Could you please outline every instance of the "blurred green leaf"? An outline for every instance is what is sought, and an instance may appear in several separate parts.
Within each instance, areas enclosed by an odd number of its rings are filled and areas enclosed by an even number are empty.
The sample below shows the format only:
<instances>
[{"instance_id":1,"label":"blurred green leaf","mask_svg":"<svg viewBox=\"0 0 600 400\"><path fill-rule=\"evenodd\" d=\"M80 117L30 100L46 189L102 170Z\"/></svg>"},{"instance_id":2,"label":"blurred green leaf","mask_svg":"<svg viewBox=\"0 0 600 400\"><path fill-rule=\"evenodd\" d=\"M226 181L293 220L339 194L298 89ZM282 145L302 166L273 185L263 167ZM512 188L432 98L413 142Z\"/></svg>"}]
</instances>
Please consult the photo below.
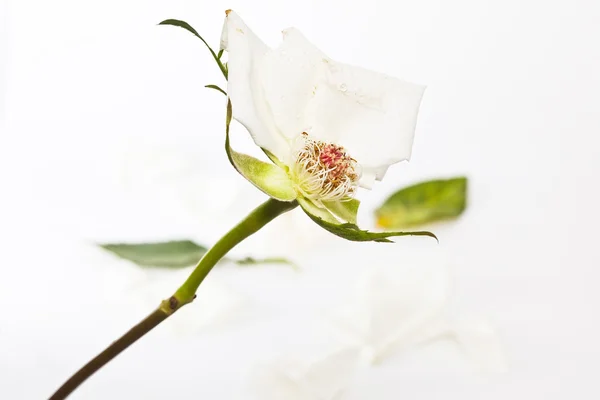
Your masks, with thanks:
<instances>
[{"instance_id":1,"label":"blurred green leaf","mask_svg":"<svg viewBox=\"0 0 600 400\"><path fill-rule=\"evenodd\" d=\"M195 35L197 37L203 42L210 52L214 59L218 65L225 78L227 79L228 75L227 69L220 60L220 56L222 55L222 51L220 51L218 56L214 51L197 31L190 25L187 22L175 19L168 19L159 23L158 25L170 25L179 27L184 29Z\"/></svg>"},{"instance_id":2,"label":"blurred green leaf","mask_svg":"<svg viewBox=\"0 0 600 400\"><path fill-rule=\"evenodd\" d=\"M467 185L467 177L457 177L451 179L426 181L401 189L389 197L375 212L378 226L387 229L398 229L420 225L459 216L466 209Z\"/></svg>"},{"instance_id":3,"label":"blurred green leaf","mask_svg":"<svg viewBox=\"0 0 600 400\"><path fill-rule=\"evenodd\" d=\"M154 267L180 268L194 265L206 253L207 248L188 240L173 241L149 243L132 243L102 244L99 246L111 252L124 259L131 261L140 266Z\"/></svg>"},{"instance_id":4,"label":"blurred green leaf","mask_svg":"<svg viewBox=\"0 0 600 400\"><path fill-rule=\"evenodd\" d=\"M111 252L119 257L127 260L144 267L182 268L195 265L208 250L205 246L199 245L189 240L177 240L173 241L148 243L128 243L100 244L99 246L106 250ZM240 259L223 258L226 260L242 265L275 264L286 264L291 266L297 268L295 264L288 260L280 257L268 258L257 258L248 257Z\"/></svg>"},{"instance_id":5,"label":"blurred green leaf","mask_svg":"<svg viewBox=\"0 0 600 400\"><path fill-rule=\"evenodd\" d=\"M299 267L295 263L285 258L281 257L263 258L259 258L247 257L240 259L234 260L234 262L241 266L251 265L270 264L280 264L287 265L291 267L296 270L299 270Z\"/></svg>"}]
</instances>

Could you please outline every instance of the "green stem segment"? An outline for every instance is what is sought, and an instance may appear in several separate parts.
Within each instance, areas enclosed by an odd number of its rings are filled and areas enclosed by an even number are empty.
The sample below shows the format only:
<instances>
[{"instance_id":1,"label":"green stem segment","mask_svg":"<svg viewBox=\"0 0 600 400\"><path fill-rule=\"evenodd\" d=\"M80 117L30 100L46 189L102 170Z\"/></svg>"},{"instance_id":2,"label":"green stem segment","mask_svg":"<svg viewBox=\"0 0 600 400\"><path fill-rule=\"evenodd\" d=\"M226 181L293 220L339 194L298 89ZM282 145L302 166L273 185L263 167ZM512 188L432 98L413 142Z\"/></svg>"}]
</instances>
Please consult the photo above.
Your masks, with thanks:
<instances>
[{"instance_id":1,"label":"green stem segment","mask_svg":"<svg viewBox=\"0 0 600 400\"><path fill-rule=\"evenodd\" d=\"M160 306L147 317L108 347L84 366L70 378L51 396L50 400L63 400L88 378L128 347L154 328L183 306L193 301L196 292L201 283L218 261L226 255L236 245L259 230L279 215L291 210L297 206L297 202L285 202L269 199L254 210L243 220L226 234L204 255L183 285L167 300L162 301Z\"/></svg>"}]
</instances>

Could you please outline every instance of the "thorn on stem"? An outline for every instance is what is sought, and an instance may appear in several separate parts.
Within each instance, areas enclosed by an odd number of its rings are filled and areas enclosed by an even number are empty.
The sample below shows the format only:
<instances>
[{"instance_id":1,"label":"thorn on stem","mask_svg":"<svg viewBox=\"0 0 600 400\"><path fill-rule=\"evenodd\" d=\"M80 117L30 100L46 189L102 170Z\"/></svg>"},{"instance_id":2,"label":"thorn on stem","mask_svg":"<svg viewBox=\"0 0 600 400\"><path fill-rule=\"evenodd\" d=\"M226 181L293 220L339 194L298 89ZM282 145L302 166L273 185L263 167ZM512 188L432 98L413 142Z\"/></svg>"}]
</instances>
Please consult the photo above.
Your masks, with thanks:
<instances>
[{"instance_id":1,"label":"thorn on stem","mask_svg":"<svg viewBox=\"0 0 600 400\"><path fill-rule=\"evenodd\" d=\"M169 299L169 306L171 310L176 310L178 305L178 300L173 296L172 295Z\"/></svg>"}]
</instances>

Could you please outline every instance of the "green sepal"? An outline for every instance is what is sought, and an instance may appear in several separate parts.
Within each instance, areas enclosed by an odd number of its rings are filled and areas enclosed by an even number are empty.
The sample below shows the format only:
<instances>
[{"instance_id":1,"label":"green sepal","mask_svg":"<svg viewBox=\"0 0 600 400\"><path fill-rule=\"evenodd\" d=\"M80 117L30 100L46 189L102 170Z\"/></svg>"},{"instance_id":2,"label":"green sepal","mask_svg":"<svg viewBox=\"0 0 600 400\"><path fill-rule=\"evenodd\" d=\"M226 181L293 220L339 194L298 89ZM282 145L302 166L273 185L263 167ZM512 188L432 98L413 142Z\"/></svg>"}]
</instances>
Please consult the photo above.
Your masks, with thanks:
<instances>
[{"instance_id":1,"label":"green sepal","mask_svg":"<svg viewBox=\"0 0 600 400\"><path fill-rule=\"evenodd\" d=\"M232 117L232 110L231 103L228 99L227 109L226 126L226 141L225 146L227 155L231 163L237 171L256 187L271 197L277 200L289 202L296 200L297 195L292 182L285 170L278 166L257 159L248 155L236 152L230 147L229 132L230 124Z\"/></svg>"},{"instance_id":2,"label":"green sepal","mask_svg":"<svg viewBox=\"0 0 600 400\"><path fill-rule=\"evenodd\" d=\"M191 266L197 263L208 250L206 247L189 240L173 240L175 241L140 243L114 243L100 244L99 246L121 258L132 262L141 267L148 267L178 269ZM297 270L297 266L290 261L282 257L262 258L247 257L239 259L223 258L223 260L233 262L241 266L245 266L263 264L287 264Z\"/></svg>"},{"instance_id":3,"label":"green sepal","mask_svg":"<svg viewBox=\"0 0 600 400\"><path fill-rule=\"evenodd\" d=\"M310 212L303 205L300 200L298 200L304 211L313 221L326 230L335 235L348 240L362 242L368 241L383 242L393 242L387 238L402 236L428 236L438 240L436 236L432 233L427 231L403 232L370 232L365 230L361 230L356 224L350 223L336 223L331 221L327 221L317 215Z\"/></svg>"},{"instance_id":4,"label":"green sepal","mask_svg":"<svg viewBox=\"0 0 600 400\"><path fill-rule=\"evenodd\" d=\"M281 168L287 171L288 167L272 153L269 151L263 148L261 148L262 150L272 162Z\"/></svg>"},{"instance_id":5,"label":"green sepal","mask_svg":"<svg viewBox=\"0 0 600 400\"><path fill-rule=\"evenodd\" d=\"M329 202L323 201L322 203L328 210L340 219L349 223L353 224L357 224L357 217L358 209L360 205L360 201L353 199L343 201L335 201L337 202L327 201Z\"/></svg>"},{"instance_id":6,"label":"green sepal","mask_svg":"<svg viewBox=\"0 0 600 400\"><path fill-rule=\"evenodd\" d=\"M420 225L456 217L460 215L466 209L467 187L467 177L457 177L450 179L441 179L422 182L402 189L390 196L375 212L377 223L380 227L387 229L396 229Z\"/></svg>"},{"instance_id":7,"label":"green sepal","mask_svg":"<svg viewBox=\"0 0 600 400\"><path fill-rule=\"evenodd\" d=\"M168 19L159 23L158 25L170 25L179 27L184 29L190 32L200 39L205 45L208 49L219 67L222 73L227 80L228 76L228 71L226 66L221 62L220 57L222 55L222 51L219 51L219 54L215 53L214 51L192 26L187 23L187 22L175 19Z\"/></svg>"},{"instance_id":8,"label":"green sepal","mask_svg":"<svg viewBox=\"0 0 600 400\"><path fill-rule=\"evenodd\" d=\"M302 209L310 216L315 216L315 217L332 224L339 224L339 221L331 212L324 208L318 206L308 199L303 197L298 197L297 200Z\"/></svg>"}]
</instances>

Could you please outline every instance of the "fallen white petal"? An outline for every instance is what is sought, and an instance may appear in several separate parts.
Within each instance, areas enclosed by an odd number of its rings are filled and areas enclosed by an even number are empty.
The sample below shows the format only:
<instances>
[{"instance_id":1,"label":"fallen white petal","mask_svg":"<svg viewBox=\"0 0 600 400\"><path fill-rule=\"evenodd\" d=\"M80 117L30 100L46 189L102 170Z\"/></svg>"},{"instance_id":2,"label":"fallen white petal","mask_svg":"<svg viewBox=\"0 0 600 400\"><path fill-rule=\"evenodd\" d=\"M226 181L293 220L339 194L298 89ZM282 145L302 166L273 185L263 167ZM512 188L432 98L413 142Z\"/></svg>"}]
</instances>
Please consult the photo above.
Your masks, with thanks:
<instances>
[{"instance_id":1,"label":"fallen white petal","mask_svg":"<svg viewBox=\"0 0 600 400\"><path fill-rule=\"evenodd\" d=\"M507 372L508 366L506 356L501 341L496 331L491 324L481 320L462 320L454 323L451 331L456 341L467 356L477 368L484 372L497 373Z\"/></svg>"},{"instance_id":2,"label":"fallen white petal","mask_svg":"<svg viewBox=\"0 0 600 400\"><path fill-rule=\"evenodd\" d=\"M362 348L372 363L380 362L395 352L401 351L414 346L430 344L439 340L454 340L477 368L485 372L504 372L507 367L502 346L496 332L490 324L480 320L464 319L452 319L447 316L447 305L449 298L449 270L436 263L417 263L412 267L370 267L359 281L359 290L347 307L333 315L333 320L340 331Z\"/></svg>"},{"instance_id":3,"label":"fallen white petal","mask_svg":"<svg viewBox=\"0 0 600 400\"><path fill-rule=\"evenodd\" d=\"M344 348L308 362L302 359L296 358L280 359L268 365L259 366L250 376L253 389L257 397L262 400L337 400L343 396L344 389L351 380L357 363L359 359L359 353L356 348Z\"/></svg>"},{"instance_id":4,"label":"fallen white petal","mask_svg":"<svg viewBox=\"0 0 600 400\"><path fill-rule=\"evenodd\" d=\"M221 326L235 319L247 307L248 301L244 296L216 280L212 277L208 277L202 284L197 293L197 298L189 305L183 308L169 319L168 329L177 334L194 334L207 329ZM158 306L162 300L169 297L185 280L190 272L190 268L179 270L149 271L145 280L138 282L128 293L129 301L137 305L141 313L149 312Z\"/></svg>"},{"instance_id":5,"label":"fallen white petal","mask_svg":"<svg viewBox=\"0 0 600 400\"><path fill-rule=\"evenodd\" d=\"M362 345L374 362L387 355L392 348L414 344L426 331L431 324L435 324L441 317L447 301L448 277L446 271L420 266L416 268L369 268L359 281L359 289L354 303L337 315L336 320L340 327L352 336Z\"/></svg>"}]
</instances>

